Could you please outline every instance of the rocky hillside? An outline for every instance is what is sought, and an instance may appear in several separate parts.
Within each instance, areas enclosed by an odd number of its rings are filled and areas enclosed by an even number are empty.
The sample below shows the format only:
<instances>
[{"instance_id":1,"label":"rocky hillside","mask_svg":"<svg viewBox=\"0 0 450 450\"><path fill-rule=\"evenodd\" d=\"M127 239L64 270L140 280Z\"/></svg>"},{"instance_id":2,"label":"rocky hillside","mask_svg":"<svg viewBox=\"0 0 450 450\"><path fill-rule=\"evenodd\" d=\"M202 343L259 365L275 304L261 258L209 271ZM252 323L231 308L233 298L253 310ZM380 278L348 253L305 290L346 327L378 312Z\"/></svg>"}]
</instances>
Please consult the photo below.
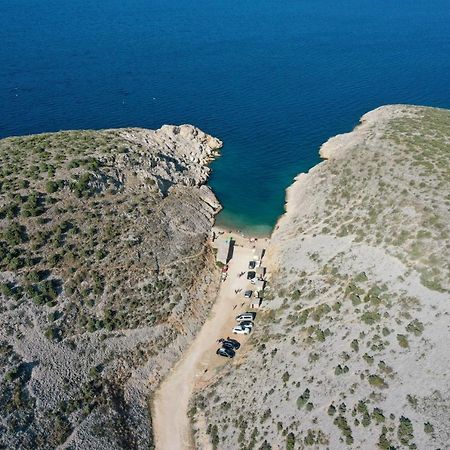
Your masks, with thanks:
<instances>
[{"instance_id":1,"label":"rocky hillside","mask_svg":"<svg viewBox=\"0 0 450 450\"><path fill-rule=\"evenodd\" d=\"M327 160L296 179L287 196L287 210L274 231L268 255L271 275L270 296L252 339L252 347L243 358L228 365L220 381L195 397L192 408L198 443L208 439L214 449L297 449L301 448L360 449L428 449L447 448L450 441L450 354L447 349L450 336L450 111L406 106L387 106L366 114L355 131L329 140L321 149L321 155Z\"/></svg>"},{"instance_id":2,"label":"rocky hillside","mask_svg":"<svg viewBox=\"0 0 450 450\"><path fill-rule=\"evenodd\" d=\"M212 252L207 242L214 216L221 207L213 194L204 184L209 172L207 165L221 146L221 142L190 126L164 126L159 130L127 129L96 131L72 131L0 140L0 448L20 449L53 448L85 449L151 448L152 440L148 403L151 390L174 362L204 320L218 285L218 276Z\"/></svg>"}]
</instances>

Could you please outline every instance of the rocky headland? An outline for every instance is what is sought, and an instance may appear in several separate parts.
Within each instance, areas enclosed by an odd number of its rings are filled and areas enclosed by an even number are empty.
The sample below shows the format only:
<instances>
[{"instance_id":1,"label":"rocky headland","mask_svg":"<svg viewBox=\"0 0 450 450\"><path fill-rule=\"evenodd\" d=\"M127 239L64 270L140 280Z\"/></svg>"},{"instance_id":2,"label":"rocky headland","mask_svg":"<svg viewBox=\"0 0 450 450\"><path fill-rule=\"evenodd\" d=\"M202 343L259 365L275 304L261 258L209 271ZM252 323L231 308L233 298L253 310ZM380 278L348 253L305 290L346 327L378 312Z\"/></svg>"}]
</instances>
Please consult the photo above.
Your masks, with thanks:
<instances>
[{"instance_id":1,"label":"rocky headland","mask_svg":"<svg viewBox=\"0 0 450 450\"><path fill-rule=\"evenodd\" d=\"M221 208L212 191L205 185L209 172L208 164L217 154L222 142L191 126L163 126L160 130L128 129L93 131L71 131L2 139L0 145L0 447L21 449L52 448L87 449L152 448L153 442L149 405L152 391L180 355L205 320L218 288L219 275L208 240L215 215Z\"/></svg>"}]
</instances>

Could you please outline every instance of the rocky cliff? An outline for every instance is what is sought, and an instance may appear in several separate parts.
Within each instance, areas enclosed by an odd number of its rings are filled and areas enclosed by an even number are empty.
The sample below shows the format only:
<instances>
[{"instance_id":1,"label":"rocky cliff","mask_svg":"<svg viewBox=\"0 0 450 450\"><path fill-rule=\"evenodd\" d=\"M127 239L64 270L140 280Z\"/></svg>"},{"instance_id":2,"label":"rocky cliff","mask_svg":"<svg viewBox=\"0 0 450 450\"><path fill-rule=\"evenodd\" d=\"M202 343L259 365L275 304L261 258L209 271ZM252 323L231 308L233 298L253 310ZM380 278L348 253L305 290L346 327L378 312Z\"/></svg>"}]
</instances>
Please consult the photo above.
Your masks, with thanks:
<instances>
[{"instance_id":1,"label":"rocky cliff","mask_svg":"<svg viewBox=\"0 0 450 450\"><path fill-rule=\"evenodd\" d=\"M222 379L196 397L193 405L207 421L205 429L197 422L197 436L208 437L214 447L224 449L247 448L330 448L335 449L446 448L450 439L449 354L446 347L450 336L448 319L450 312L450 197L450 111L398 105L380 108L365 115L354 132L330 139L320 150L326 160L305 174L299 175L287 193L286 211L273 233L267 257L270 262L270 293L266 301L267 311L258 317L251 348L242 359L224 370Z\"/></svg>"},{"instance_id":2,"label":"rocky cliff","mask_svg":"<svg viewBox=\"0 0 450 450\"><path fill-rule=\"evenodd\" d=\"M221 142L191 126L163 126L160 130L126 129L95 131L73 131L4 139L0 146L0 448L64 448L79 449L148 448L153 445L148 403L152 390L174 362L205 319L218 286L218 276L212 251L207 241L215 215L221 207L211 190L204 184L209 174L208 162L217 155Z\"/></svg>"}]
</instances>

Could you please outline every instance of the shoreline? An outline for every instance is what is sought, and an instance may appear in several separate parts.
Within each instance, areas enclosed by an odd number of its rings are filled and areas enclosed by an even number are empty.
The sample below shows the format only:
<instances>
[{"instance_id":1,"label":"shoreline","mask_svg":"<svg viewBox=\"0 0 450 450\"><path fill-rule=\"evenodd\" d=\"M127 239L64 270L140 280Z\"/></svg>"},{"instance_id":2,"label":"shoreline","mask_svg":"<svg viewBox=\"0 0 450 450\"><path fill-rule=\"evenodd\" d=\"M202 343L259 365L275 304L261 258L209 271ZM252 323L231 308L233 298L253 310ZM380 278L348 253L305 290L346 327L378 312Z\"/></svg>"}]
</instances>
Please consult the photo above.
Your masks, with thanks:
<instances>
[{"instance_id":1,"label":"shoreline","mask_svg":"<svg viewBox=\"0 0 450 450\"><path fill-rule=\"evenodd\" d=\"M223 207L222 208L215 217L214 226L230 232L235 233L242 235L246 237L253 237L266 238L270 237L275 227L265 224L248 224L242 223L246 221L239 220L237 217L235 221L232 216ZM207 186L212 190L211 186Z\"/></svg>"},{"instance_id":2,"label":"shoreline","mask_svg":"<svg viewBox=\"0 0 450 450\"><path fill-rule=\"evenodd\" d=\"M265 239L270 239L275 228L270 226L270 232L262 232L262 231L258 233L256 229L252 231L251 229L240 229L239 227L230 225L224 224L219 221L215 220L212 229L223 232L237 235L244 239L258 239L262 240ZM266 228L265 224L260 226L256 228ZM269 226L266 227L269 229Z\"/></svg>"},{"instance_id":3,"label":"shoreline","mask_svg":"<svg viewBox=\"0 0 450 450\"><path fill-rule=\"evenodd\" d=\"M277 231L283 221L288 220L292 214L294 208L296 210L293 199L301 200L303 197L303 193L307 185L311 175L317 170L325 164L329 164L330 160L339 153L340 148L352 141L355 137L355 133L359 133L364 132L364 126L374 120L373 118L386 108L386 106L381 106L373 110L366 112L359 120L353 129L347 132L332 136L321 145L318 151L321 161L313 166L307 172L300 172L294 177L292 182L285 190L285 197L284 212L280 215L275 224L272 231L271 236ZM404 106L395 104L390 106Z\"/></svg>"}]
</instances>

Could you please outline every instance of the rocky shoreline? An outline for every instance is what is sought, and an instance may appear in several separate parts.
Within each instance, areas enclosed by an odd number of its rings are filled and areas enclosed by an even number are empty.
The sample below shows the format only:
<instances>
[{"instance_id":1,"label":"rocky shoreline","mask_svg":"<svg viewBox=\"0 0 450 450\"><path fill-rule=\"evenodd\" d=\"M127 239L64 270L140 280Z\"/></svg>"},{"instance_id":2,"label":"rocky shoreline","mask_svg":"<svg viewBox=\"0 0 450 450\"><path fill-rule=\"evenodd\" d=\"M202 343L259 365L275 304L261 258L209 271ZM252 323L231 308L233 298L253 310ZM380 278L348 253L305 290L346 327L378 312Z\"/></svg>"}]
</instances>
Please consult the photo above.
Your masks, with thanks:
<instances>
[{"instance_id":1,"label":"rocky shoreline","mask_svg":"<svg viewBox=\"0 0 450 450\"><path fill-rule=\"evenodd\" d=\"M218 270L208 240L215 215L222 208L206 182L210 171L208 163L217 156L222 142L189 125L165 126L158 130L129 129L63 132L0 140L0 155L3 167L13 169L5 179L0 192L0 243L2 254L0 269L1 298L0 333L1 354L0 373L5 376L1 385L0 445L10 448L68 448L75 449L148 448L153 446L149 402L150 394L205 321L219 285ZM42 163L35 177L28 178L37 160ZM36 202L33 210L28 206L34 197ZM14 227L21 231L19 235L11 234Z\"/></svg>"}]
</instances>

